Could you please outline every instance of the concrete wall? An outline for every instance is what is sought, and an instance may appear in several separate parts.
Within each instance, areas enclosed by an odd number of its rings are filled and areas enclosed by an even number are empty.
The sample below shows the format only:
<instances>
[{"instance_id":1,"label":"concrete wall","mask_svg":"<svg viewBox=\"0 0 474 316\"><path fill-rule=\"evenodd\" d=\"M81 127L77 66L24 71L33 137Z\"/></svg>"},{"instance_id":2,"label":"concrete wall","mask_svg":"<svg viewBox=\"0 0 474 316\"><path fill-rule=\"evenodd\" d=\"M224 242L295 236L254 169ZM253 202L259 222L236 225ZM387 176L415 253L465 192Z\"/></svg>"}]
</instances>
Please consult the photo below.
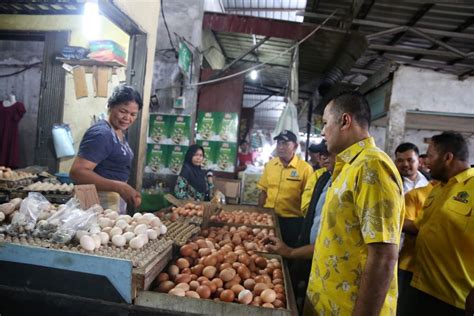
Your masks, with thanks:
<instances>
[{"instance_id":1,"label":"concrete wall","mask_svg":"<svg viewBox=\"0 0 474 316\"><path fill-rule=\"evenodd\" d=\"M18 74L0 79L0 100L8 99L9 94L13 93L18 101L25 104L26 112L19 124L19 145L20 167L34 164L37 122L37 118L42 67L40 64ZM9 74L19 71L26 65L30 65L38 62L42 62L44 42L16 41L0 41L0 75Z\"/></svg>"},{"instance_id":2,"label":"concrete wall","mask_svg":"<svg viewBox=\"0 0 474 316\"><path fill-rule=\"evenodd\" d=\"M414 110L449 113L454 113L467 116L474 115L474 78L470 77L464 81L458 80L457 76L448 74L443 74L430 70L401 66L394 74L388 117L388 122L386 130L385 149L392 156L395 149L401 142L408 141L415 143L420 147L421 152L425 152L427 147L422 140L442 131L433 131L428 128L425 130L408 130L405 125L406 111L416 111ZM472 133L465 133L466 138L470 141L471 164L474 162L474 141ZM456 131L456 126L453 126L449 129Z\"/></svg>"}]
</instances>

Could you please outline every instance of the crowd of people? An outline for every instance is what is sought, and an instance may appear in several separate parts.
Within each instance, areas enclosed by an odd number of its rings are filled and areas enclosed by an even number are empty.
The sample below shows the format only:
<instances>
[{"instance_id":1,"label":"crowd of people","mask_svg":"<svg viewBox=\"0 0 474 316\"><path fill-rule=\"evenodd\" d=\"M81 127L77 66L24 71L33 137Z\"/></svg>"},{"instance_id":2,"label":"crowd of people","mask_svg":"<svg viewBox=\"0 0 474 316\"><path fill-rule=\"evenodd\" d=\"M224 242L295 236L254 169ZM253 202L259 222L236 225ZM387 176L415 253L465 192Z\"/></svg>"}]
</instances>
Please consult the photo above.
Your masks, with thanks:
<instances>
[{"instance_id":1,"label":"crowd of people","mask_svg":"<svg viewBox=\"0 0 474 316\"><path fill-rule=\"evenodd\" d=\"M364 96L355 92L344 92L332 99L326 107L323 116L323 144L308 147L314 155L312 166L296 157L297 138L291 131L284 131L276 137L278 157L268 163L258 186L262 190L260 206L273 208L278 215L283 241L273 237L267 239L267 250L289 259L291 276L300 312L307 315L474 315L474 221L473 217L474 169L469 166L468 144L461 134L446 131L431 138L426 155L420 158L418 147L411 143L400 144L395 151L394 162L387 154L377 147L369 133L370 121L370 108Z\"/></svg>"},{"instance_id":2,"label":"crowd of people","mask_svg":"<svg viewBox=\"0 0 474 316\"><path fill-rule=\"evenodd\" d=\"M297 136L287 129L276 135L276 156L267 163L258 184L260 191L259 206L275 209L283 240L273 237L266 239L267 251L280 254L289 260L291 277L300 312L305 315L474 315L474 168L470 168L468 145L462 135L452 132L444 132L431 138L426 155L420 155L417 146L411 143L402 143L396 149L394 162L385 152L378 148L369 133L371 117L370 108L364 96L356 92L343 92L331 100L324 109L322 135L325 139L321 144L309 146L311 165L295 155L298 145ZM71 176L76 183L94 184L105 195L101 196L101 205L117 204L123 213L127 203L136 207L140 205L140 193L127 184L133 158L133 153L127 141L125 132L134 122L142 106L141 96L131 87L122 85L115 89L108 101L109 116L107 120L98 122L86 132L71 170ZM175 194L178 198L208 201L212 197L214 189L212 173L202 168L205 151L200 145L191 145L188 149L182 169L175 186ZM239 170L245 170L254 160L246 141L240 143Z\"/></svg>"}]
</instances>

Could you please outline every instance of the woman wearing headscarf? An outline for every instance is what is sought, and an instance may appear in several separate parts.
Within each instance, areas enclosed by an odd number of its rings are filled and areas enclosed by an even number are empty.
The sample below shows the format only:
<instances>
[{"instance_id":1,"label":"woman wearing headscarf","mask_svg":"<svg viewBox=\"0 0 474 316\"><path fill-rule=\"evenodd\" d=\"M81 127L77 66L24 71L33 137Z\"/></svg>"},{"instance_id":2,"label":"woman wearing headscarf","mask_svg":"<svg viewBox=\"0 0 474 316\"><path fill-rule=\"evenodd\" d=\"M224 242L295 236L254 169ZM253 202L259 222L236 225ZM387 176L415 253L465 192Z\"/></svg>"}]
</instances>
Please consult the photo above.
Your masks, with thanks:
<instances>
[{"instance_id":1,"label":"woman wearing headscarf","mask_svg":"<svg viewBox=\"0 0 474 316\"><path fill-rule=\"evenodd\" d=\"M208 171L202 169L202 165L204 158L204 148L196 144L195 144L189 147L186 153L183 166L177 180L175 187L175 196L179 199L190 199L198 201L209 201L213 194L213 190L214 186L212 178L212 173L209 169Z\"/></svg>"}]
</instances>

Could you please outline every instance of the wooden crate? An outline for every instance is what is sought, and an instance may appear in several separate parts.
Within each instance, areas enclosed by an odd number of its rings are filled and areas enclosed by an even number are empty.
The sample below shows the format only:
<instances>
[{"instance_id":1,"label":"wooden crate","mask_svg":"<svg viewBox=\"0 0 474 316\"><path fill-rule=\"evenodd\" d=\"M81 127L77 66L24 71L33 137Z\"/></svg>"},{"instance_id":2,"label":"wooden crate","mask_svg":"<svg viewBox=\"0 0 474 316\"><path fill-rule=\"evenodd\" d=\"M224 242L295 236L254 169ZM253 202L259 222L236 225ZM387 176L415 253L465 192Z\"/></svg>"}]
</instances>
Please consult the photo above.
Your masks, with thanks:
<instances>
[{"instance_id":1,"label":"wooden crate","mask_svg":"<svg viewBox=\"0 0 474 316\"><path fill-rule=\"evenodd\" d=\"M296 304L288 269L285 262L281 256L261 253L260 256L268 258L277 258L281 263L284 277L287 305L287 309L273 309L235 303L229 303L207 299L198 299L186 297L178 297L173 295L149 291L139 291L135 299L134 304L140 306L155 308L183 313L187 313L205 315L236 315L289 316L298 315Z\"/></svg>"},{"instance_id":2,"label":"wooden crate","mask_svg":"<svg viewBox=\"0 0 474 316\"><path fill-rule=\"evenodd\" d=\"M134 268L132 272L132 279L133 297L136 297L138 291L143 290L149 290L152 283L165 266L171 261L172 257L172 245L171 245L160 253L151 261L145 267L139 268Z\"/></svg>"}]
</instances>

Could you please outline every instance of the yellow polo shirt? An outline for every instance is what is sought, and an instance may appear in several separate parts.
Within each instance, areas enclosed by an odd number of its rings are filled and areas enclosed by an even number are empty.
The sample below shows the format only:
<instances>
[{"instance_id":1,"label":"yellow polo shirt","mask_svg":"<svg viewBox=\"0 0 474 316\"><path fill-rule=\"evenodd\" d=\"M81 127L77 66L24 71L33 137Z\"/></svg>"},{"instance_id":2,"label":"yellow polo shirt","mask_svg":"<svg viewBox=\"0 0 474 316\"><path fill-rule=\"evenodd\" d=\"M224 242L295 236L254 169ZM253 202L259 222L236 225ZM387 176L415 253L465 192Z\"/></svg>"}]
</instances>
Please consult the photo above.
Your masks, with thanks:
<instances>
[{"instance_id":1,"label":"yellow polo shirt","mask_svg":"<svg viewBox=\"0 0 474 316\"><path fill-rule=\"evenodd\" d=\"M400 175L390 157L376 147L373 138L368 138L354 144L337 155L332 184L327 193L326 202L323 207L320 232L316 241L307 293L307 303L309 308L305 309L305 315L351 315L357 299L361 280L368 254L368 243L382 243L399 244L404 211L403 184ZM392 280L380 315L395 315L397 302L397 280L396 267L394 267Z\"/></svg>"},{"instance_id":2,"label":"yellow polo shirt","mask_svg":"<svg viewBox=\"0 0 474 316\"><path fill-rule=\"evenodd\" d=\"M417 217L421 216L424 203L433 188L433 186L430 182L427 186L423 187L416 188L412 190L405 194L405 219L414 221ZM413 272L415 264L414 261L414 254L415 248L416 236L406 233L399 259L399 268L403 270Z\"/></svg>"},{"instance_id":3,"label":"yellow polo shirt","mask_svg":"<svg viewBox=\"0 0 474 316\"><path fill-rule=\"evenodd\" d=\"M321 168L316 170L310 175L310 176L307 182L302 195L301 200L301 210L305 217L309 206L313 193L316 184L321 175L325 173L328 170L325 168Z\"/></svg>"},{"instance_id":4,"label":"yellow polo shirt","mask_svg":"<svg viewBox=\"0 0 474 316\"><path fill-rule=\"evenodd\" d=\"M271 160L266 164L262 175L257 185L258 188L266 192L267 198L264 207L274 209L278 216L285 217L301 217L305 215L300 210L301 202L301 196L306 185L307 181L313 170L311 166L303 160L301 160L296 154L286 168L278 157Z\"/></svg>"},{"instance_id":5,"label":"yellow polo shirt","mask_svg":"<svg viewBox=\"0 0 474 316\"><path fill-rule=\"evenodd\" d=\"M415 252L415 269L411 285L420 290L460 309L464 309L464 303L469 291L474 289L474 168L470 168L453 177L445 184L436 185L425 202L422 216L414 221L419 230L417 237Z\"/></svg>"}]
</instances>

